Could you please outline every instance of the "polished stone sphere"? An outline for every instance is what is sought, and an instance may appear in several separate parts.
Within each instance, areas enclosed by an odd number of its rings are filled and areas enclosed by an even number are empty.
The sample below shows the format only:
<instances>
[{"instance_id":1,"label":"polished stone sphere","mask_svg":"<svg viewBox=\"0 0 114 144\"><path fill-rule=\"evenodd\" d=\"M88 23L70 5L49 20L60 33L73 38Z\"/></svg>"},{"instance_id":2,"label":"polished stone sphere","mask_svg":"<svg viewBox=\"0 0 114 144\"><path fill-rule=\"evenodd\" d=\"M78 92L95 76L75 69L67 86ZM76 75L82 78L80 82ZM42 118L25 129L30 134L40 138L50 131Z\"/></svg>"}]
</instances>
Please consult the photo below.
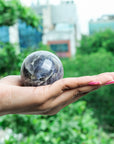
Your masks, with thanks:
<instances>
[{"instance_id":1,"label":"polished stone sphere","mask_svg":"<svg viewBox=\"0 0 114 144\"><path fill-rule=\"evenodd\" d=\"M21 67L21 77L23 85L28 86L39 86L51 84L60 79L63 78L63 73L64 75L63 68L62 64L59 58L55 55L50 52L46 51L36 51L27 56L24 60Z\"/></svg>"}]
</instances>

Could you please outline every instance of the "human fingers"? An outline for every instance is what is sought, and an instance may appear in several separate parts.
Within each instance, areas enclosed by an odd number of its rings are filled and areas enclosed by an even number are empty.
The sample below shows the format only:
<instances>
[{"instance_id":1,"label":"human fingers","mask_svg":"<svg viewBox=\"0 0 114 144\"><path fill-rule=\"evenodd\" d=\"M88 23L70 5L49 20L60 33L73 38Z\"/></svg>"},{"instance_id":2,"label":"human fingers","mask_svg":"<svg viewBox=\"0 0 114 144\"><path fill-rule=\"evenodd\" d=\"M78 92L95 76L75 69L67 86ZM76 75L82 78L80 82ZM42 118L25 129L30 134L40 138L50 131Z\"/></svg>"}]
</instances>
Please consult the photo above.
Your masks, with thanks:
<instances>
[{"instance_id":1,"label":"human fingers","mask_svg":"<svg viewBox=\"0 0 114 144\"><path fill-rule=\"evenodd\" d=\"M79 88L67 91L62 94L62 97L59 97L56 99L55 100L53 103L52 107L56 106L55 107L55 108L52 109L54 110L48 111L49 115L53 115L57 113L62 109L70 104L75 102L76 101L81 97L89 93L90 92L95 90L99 88L105 84L105 80L102 79L101 84L102 85L100 85L95 86L94 84L92 88L92 86L88 86L80 87ZM109 84L114 84L114 80L113 81L112 78L114 79L113 71L112 73L103 73L98 75L101 77L103 76L103 78L107 77L107 75L111 75L113 77L110 79L109 78L109 83L107 82ZM111 80L112 83L110 83Z\"/></svg>"},{"instance_id":2,"label":"human fingers","mask_svg":"<svg viewBox=\"0 0 114 144\"><path fill-rule=\"evenodd\" d=\"M90 92L99 88L99 86L83 86L85 87L81 87L76 89L69 90L63 93L63 94L56 98L50 101L50 100L46 102L40 106L40 109L42 109L41 114L46 115L51 115L55 114L61 110L61 109L77 100L81 97L89 93ZM35 110L33 110L28 112L26 111L22 114L37 114L39 113Z\"/></svg>"},{"instance_id":3,"label":"human fingers","mask_svg":"<svg viewBox=\"0 0 114 144\"><path fill-rule=\"evenodd\" d=\"M105 72L103 73L98 74L101 75L105 75L106 74L112 76L114 80L114 72Z\"/></svg>"},{"instance_id":4,"label":"human fingers","mask_svg":"<svg viewBox=\"0 0 114 144\"><path fill-rule=\"evenodd\" d=\"M30 87L24 87L20 88L14 87L15 88L6 92L8 93L7 97L4 97L5 107L3 109L11 111L9 112L11 113L15 113L28 114L33 113L42 114L47 113L48 115L48 111L52 111L58 109L56 108L61 106L59 105L64 105L64 103L69 103L66 101L68 101L73 98L74 94L76 97L76 92L77 94L77 98L80 95L85 94L89 91L93 89L94 86L87 86L89 87L80 88L77 90L70 90L65 92L60 96L55 99L46 99L45 95L47 93L45 89L45 87L36 87L35 89ZM45 100L42 100L42 96L43 98ZM7 89L9 90L9 88ZM45 90L45 94L44 93Z\"/></svg>"},{"instance_id":5,"label":"human fingers","mask_svg":"<svg viewBox=\"0 0 114 144\"><path fill-rule=\"evenodd\" d=\"M75 101L79 99L81 97L87 94L92 91L96 90L97 89L101 87L99 86L83 86L85 87L81 87L74 89L66 91L54 100L52 102L50 105L52 106L50 107L56 107L60 105L62 105L60 106L64 105L68 103L69 105L70 101L75 100Z\"/></svg>"},{"instance_id":6,"label":"human fingers","mask_svg":"<svg viewBox=\"0 0 114 144\"><path fill-rule=\"evenodd\" d=\"M111 79L105 83L103 84L105 85L114 84L114 72L106 72L108 73L103 73L99 74L99 76L103 76L110 75Z\"/></svg>"},{"instance_id":7,"label":"human fingers","mask_svg":"<svg viewBox=\"0 0 114 144\"><path fill-rule=\"evenodd\" d=\"M105 85L106 82L114 80L114 73L104 73L102 74L101 74L93 76L86 76L75 78L67 78L59 80L53 84L51 85L50 90L51 94L50 92L50 96L54 96L56 95L54 94L59 95L66 90L74 89L74 88L90 85Z\"/></svg>"}]
</instances>

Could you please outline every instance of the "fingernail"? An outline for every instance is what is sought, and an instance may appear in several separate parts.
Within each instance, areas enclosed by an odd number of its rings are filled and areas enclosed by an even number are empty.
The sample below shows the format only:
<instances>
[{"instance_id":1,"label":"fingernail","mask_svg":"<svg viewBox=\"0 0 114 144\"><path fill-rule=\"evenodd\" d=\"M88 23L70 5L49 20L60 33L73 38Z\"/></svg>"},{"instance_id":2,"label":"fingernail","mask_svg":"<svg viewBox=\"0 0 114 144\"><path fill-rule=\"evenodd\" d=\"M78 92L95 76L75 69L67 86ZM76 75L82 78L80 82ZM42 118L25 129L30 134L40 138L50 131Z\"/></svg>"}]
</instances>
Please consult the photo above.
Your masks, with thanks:
<instances>
[{"instance_id":1,"label":"fingernail","mask_svg":"<svg viewBox=\"0 0 114 144\"><path fill-rule=\"evenodd\" d=\"M100 82L89 82L89 85L100 85Z\"/></svg>"},{"instance_id":2,"label":"fingernail","mask_svg":"<svg viewBox=\"0 0 114 144\"><path fill-rule=\"evenodd\" d=\"M114 84L114 80L112 81L110 81L105 84L106 85Z\"/></svg>"}]
</instances>

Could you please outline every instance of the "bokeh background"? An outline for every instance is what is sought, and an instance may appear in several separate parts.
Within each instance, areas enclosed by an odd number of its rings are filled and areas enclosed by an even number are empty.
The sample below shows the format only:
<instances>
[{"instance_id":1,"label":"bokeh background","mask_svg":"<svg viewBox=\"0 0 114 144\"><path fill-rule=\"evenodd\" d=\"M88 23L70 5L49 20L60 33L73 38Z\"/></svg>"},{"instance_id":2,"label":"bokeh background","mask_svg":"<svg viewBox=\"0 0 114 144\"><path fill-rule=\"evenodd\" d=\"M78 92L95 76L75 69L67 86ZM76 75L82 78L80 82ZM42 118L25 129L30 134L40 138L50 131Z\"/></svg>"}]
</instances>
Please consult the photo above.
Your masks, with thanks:
<instances>
[{"instance_id":1,"label":"bokeh background","mask_svg":"<svg viewBox=\"0 0 114 144\"><path fill-rule=\"evenodd\" d=\"M54 1L48 0L9 0L0 0L0 76L1 78L8 75L20 75L20 67L25 57L33 51L44 50L50 51L59 56L63 64L64 70L64 77L77 77L87 75L94 75L105 72L114 72L114 9L112 9L113 1L107 0L102 2L97 0L92 1L88 0L83 1L63 0ZM114 144L114 84L109 86L105 86L100 89L93 92L80 99L76 102L66 107L57 114L53 116L29 115L8 115L0 117L0 144Z\"/></svg>"}]
</instances>

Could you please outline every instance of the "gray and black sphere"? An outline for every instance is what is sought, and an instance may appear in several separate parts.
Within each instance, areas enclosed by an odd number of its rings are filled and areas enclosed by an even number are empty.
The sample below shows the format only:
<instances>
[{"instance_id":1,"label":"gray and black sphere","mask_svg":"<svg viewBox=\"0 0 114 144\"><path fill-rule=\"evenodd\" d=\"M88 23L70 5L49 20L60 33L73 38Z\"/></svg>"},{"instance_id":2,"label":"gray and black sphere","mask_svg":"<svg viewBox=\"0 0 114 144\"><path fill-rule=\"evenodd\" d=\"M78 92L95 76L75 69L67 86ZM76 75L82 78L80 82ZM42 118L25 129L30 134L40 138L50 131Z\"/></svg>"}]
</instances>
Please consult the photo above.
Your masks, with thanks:
<instances>
[{"instance_id":1,"label":"gray and black sphere","mask_svg":"<svg viewBox=\"0 0 114 144\"><path fill-rule=\"evenodd\" d=\"M27 56L24 60L21 67L21 76L22 82L24 86L38 86L47 85L51 84L60 79L63 78L64 73L63 68L63 66L60 60L57 56L50 52L46 51L36 51Z\"/></svg>"}]
</instances>

